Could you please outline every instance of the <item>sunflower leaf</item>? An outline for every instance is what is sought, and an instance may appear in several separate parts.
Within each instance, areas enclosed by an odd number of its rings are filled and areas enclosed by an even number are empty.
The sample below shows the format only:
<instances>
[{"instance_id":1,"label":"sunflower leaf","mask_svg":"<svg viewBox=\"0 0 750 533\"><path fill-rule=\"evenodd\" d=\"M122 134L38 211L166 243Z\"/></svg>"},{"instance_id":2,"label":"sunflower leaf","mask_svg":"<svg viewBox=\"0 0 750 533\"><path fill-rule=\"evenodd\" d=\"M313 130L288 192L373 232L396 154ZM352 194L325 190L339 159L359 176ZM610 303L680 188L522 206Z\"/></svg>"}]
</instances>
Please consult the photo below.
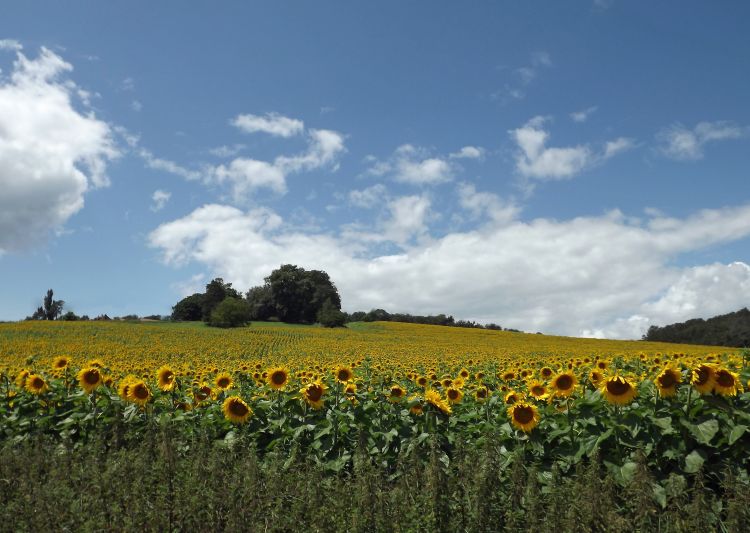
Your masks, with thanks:
<instances>
[{"instance_id":1,"label":"sunflower leaf","mask_svg":"<svg viewBox=\"0 0 750 533\"><path fill-rule=\"evenodd\" d=\"M731 445L735 443L747 430L747 426L741 425L737 425L731 430L728 440L728 444Z\"/></svg>"},{"instance_id":2,"label":"sunflower leaf","mask_svg":"<svg viewBox=\"0 0 750 533\"><path fill-rule=\"evenodd\" d=\"M685 467L685 472L690 473L697 473L702 467L705 461L704 453L703 454L697 450L693 450L685 459L686 466Z\"/></svg>"},{"instance_id":3,"label":"sunflower leaf","mask_svg":"<svg viewBox=\"0 0 750 533\"><path fill-rule=\"evenodd\" d=\"M708 420L696 425L691 425L690 430L698 443L708 445L709 443L719 430L719 422L716 420Z\"/></svg>"}]
</instances>

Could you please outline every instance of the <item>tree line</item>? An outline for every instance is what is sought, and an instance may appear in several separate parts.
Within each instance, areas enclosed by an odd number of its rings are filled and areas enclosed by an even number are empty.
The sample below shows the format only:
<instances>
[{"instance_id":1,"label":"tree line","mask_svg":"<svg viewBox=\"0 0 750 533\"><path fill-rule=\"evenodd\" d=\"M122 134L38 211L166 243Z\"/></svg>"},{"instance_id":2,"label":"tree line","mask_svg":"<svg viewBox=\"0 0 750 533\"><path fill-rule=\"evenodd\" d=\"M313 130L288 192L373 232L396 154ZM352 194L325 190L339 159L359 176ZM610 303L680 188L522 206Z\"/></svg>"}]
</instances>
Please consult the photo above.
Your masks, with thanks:
<instances>
[{"instance_id":1,"label":"tree line","mask_svg":"<svg viewBox=\"0 0 750 533\"><path fill-rule=\"evenodd\" d=\"M744 308L738 311L713 317L705 320L698 318L661 327L652 325L642 339L646 341L709 345L733 347L750 347L750 310Z\"/></svg>"}]
</instances>

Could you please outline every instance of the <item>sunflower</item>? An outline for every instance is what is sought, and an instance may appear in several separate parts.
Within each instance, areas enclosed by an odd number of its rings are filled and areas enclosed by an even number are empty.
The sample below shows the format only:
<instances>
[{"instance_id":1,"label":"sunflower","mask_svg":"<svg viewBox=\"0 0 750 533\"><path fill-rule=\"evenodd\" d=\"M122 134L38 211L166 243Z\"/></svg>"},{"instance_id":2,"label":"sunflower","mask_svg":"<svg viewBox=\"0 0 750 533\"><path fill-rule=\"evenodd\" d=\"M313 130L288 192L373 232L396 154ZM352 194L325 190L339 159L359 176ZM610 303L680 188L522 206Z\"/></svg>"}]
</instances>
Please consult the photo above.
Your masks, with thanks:
<instances>
[{"instance_id":1,"label":"sunflower","mask_svg":"<svg viewBox=\"0 0 750 533\"><path fill-rule=\"evenodd\" d=\"M344 393L348 395L352 395L356 394L357 390L357 384L353 382L350 382L346 385Z\"/></svg>"},{"instance_id":2,"label":"sunflower","mask_svg":"<svg viewBox=\"0 0 750 533\"><path fill-rule=\"evenodd\" d=\"M65 370L69 366L70 362L70 358L63 356L58 356L53 359L52 366L53 370L60 371Z\"/></svg>"},{"instance_id":3,"label":"sunflower","mask_svg":"<svg viewBox=\"0 0 750 533\"><path fill-rule=\"evenodd\" d=\"M714 391L719 394L725 396L735 396L738 392L742 392L743 388L738 375L724 368L720 368L715 371L715 376Z\"/></svg>"},{"instance_id":4,"label":"sunflower","mask_svg":"<svg viewBox=\"0 0 750 533\"><path fill-rule=\"evenodd\" d=\"M320 381L315 381L300 389L300 392L304 401L314 409L321 409L324 403L323 396L328 388Z\"/></svg>"},{"instance_id":5,"label":"sunflower","mask_svg":"<svg viewBox=\"0 0 750 533\"><path fill-rule=\"evenodd\" d=\"M601 393L606 399L610 403L618 405L626 405L633 401L637 393L634 384L619 375L614 375L616 376L604 379L600 389Z\"/></svg>"},{"instance_id":6,"label":"sunflower","mask_svg":"<svg viewBox=\"0 0 750 533\"><path fill-rule=\"evenodd\" d=\"M340 365L335 368L334 374L336 381L341 383L345 383L353 379L353 373L352 369L348 366Z\"/></svg>"},{"instance_id":7,"label":"sunflower","mask_svg":"<svg viewBox=\"0 0 750 533\"><path fill-rule=\"evenodd\" d=\"M25 386L26 390L34 394L40 395L47 391L49 387L47 383L41 376L34 374L30 374L26 379Z\"/></svg>"},{"instance_id":8,"label":"sunflower","mask_svg":"<svg viewBox=\"0 0 750 533\"><path fill-rule=\"evenodd\" d=\"M176 384L176 375L172 369L165 365L158 369L157 374L157 379L159 388L163 391L167 392L173 390Z\"/></svg>"},{"instance_id":9,"label":"sunflower","mask_svg":"<svg viewBox=\"0 0 750 533\"><path fill-rule=\"evenodd\" d=\"M428 390L425 395L425 399L429 404L433 406L446 415L450 415L452 411L450 406L442 397L438 391L432 390Z\"/></svg>"},{"instance_id":10,"label":"sunflower","mask_svg":"<svg viewBox=\"0 0 750 533\"><path fill-rule=\"evenodd\" d=\"M696 390L701 394L708 394L713 390L715 381L715 373L714 368L706 364L702 364L692 370L691 383Z\"/></svg>"},{"instance_id":11,"label":"sunflower","mask_svg":"<svg viewBox=\"0 0 750 533\"><path fill-rule=\"evenodd\" d=\"M417 385L421 386L422 387L426 387L428 382L428 378L425 376L418 376L416 380Z\"/></svg>"},{"instance_id":12,"label":"sunflower","mask_svg":"<svg viewBox=\"0 0 750 533\"><path fill-rule=\"evenodd\" d=\"M540 418L537 408L532 404L524 402L518 402L508 408L507 411L509 417L512 425L526 433L528 433L539 424Z\"/></svg>"},{"instance_id":13,"label":"sunflower","mask_svg":"<svg viewBox=\"0 0 750 533\"><path fill-rule=\"evenodd\" d=\"M486 386L479 386L475 391L474 396L476 401L481 403L487 400L489 396L489 392Z\"/></svg>"},{"instance_id":14,"label":"sunflower","mask_svg":"<svg viewBox=\"0 0 750 533\"><path fill-rule=\"evenodd\" d=\"M604 378L604 376L601 371L594 369L596 370L591 370L588 376L589 381L597 388L600 386L601 382Z\"/></svg>"},{"instance_id":15,"label":"sunflower","mask_svg":"<svg viewBox=\"0 0 750 533\"><path fill-rule=\"evenodd\" d=\"M278 367L272 369L268 371L266 381L269 387L274 390L283 390L287 384L289 380L289 373L287 369L283 367Z\"/></svg>"},{"instance_id":16,"label":"sunflower","mask_svg":"<svg viewBox=\"0 0 750 533\"><path fill-rule=\"evenodd\" d=\"M501 379L505 381L510 381L515 379L515 373L512 371L507 371L502 374L502 375Z\"/></svg>"},{"instance_id":17,"label":"sunflower","mask_svg":"<svg viewBox=\"0 0 750 533\"><path fill-rule=\"evenodd\" d=\"M94 367L90 367L79 370L77 377L80 386L89 394L92 392L103 383L102 375L98 368Z\"/></svg>"},{"instance_id":18,"label":"sunflower","mask_svg":"<svg viewBox=\"0 0 750 533\"><path fill-rule=\"evenodd\" d=\"M17 374L15 380L16 388L21 389L25 388L25 384L27 379L31 374L30 370L24 369Z\"/></svg>"},{"instance_id":19,"label":"sunflower","mask_svg":"<svg viewBox=\"0 0 750 533\"><path fill-rule=\"evenodd\" d=\"M446 397L448 402L453 405L461 402L463 397L463 393L460 388L453 386L455 387L449 387L446 391Z\"/></svg>"},{"instance_id":20,"label":"sunflower","mask_svg":"<svg viewBox=\"0 0 750 533\"><path fill-rule=\"evenodd\" d=\"M422 400L418 395L414 395L409 398L409 402L415 402L410 408L410 413L416 415L423 415L423 405Z\"/></svg>"},{"instance_id":21,"label":"sunflower","mask_svg":"<svg viewBox=\"0 0 750 533\"><path fill-rule=\"evenodd\" d=\"M518 402L519 402L520 398L517 392L511 390L506 394L504 398L504 402L509 405L512 405Z\"/></svg>"},{"instance_id":22,"label":"sunflower","mask_svg":"<svg viewBox=\"0 0 750 533\"><path fill-rule=\"evenodd\" d=\"M671 397L676 395L678 385L681 381L681 374L675 367L667 367L660 372L655 379L655 384L661 397Z\"/></svg>"},{"instance_id":23,"label":"sunflower","mask_svg":"<svg viewBox=\"0 0 750 533\"><path fill-rule=\"evenodd\" d=\"M470 372L465 368L462 368L459 373L460 377L461 377L465 380L466 379L470 376Z\"/></svg>"},{"instance_id":24,"label":"sunflower","mask_svg":"<svg viewBox=\"0 0 750 533\"><path fill-rule=\"evenodd\" d=\"M137 381L137 379L134 375L130 374L123 378L120 382L118 386L118 394L122 400L129 400L129 392L131 384Z\"/></svg>"},{"instance_id":25,"label":"sunflower","mask_svg":"<svg viewBox=\"0 0 750 533\"><path fill-rule=\"evenodd\" d=\"M391 386L388 397L388 401L392 403L397 403L401 401L405 396L406 392L402 387L396 384Z\"/></svg>"},{"instance_id":26,"label":"sunflower","mask_svg":"<svg viewBox=\"0 0 750 533\"><path fill-rule=\"evenodd\" d=\"M146 383L142 380L134 380L128 388L128 399L137 404L143 406L151 399L152 395L150 390Z\"/></svg>"},{"instance_id":27,"label":"sunflower","mask_svg":"<svg viewBox=\"0 0 750 533\"><path fill-rule=\"evenodd\" d=\"M539 373L541 377L545 379L549 379L553 374L554 373L552 369L553 368L548 367L544 366L546 367L541 368Z\"/></svg>"},{"instance_id":28,"label":"sunflower","mask_svg":"<svg viewBox=\"0 0 750 533\"><path fill-rule=\"evenodd\" d=\"M553 391L556 396L568 397L575 391L578 381L574 373L570 371L561 373L554 377L550 384Z\"/></svg>"},{"instance_id":29,"label":"sunflower","mask_svg":"<svg viewBox=\"0 0 750 533\"><path fill-rule=\"evenodd\" d=\"M536 399L542 400L548 397L548 392L547 388L544 383L537 381L531 381L527 386L530 395Z\"/></svg>"},{"instance_id":30,"label":"sunflower","mask_svg":"<svg viewBox=\"0 0 750 533\"><path fill-rule=\"evenodd\" d=\"M222 410L226 419L236 424L243 424L252 416L253 412L251 408L238 396L232 396L225 399L222 406Z\"/></svg>"},{"instance_id":31,"label":"sunflower","mask_svg":"<svg viewBox=\"0 0 750 533\"><path fill-rule=\"evenodd\" d=\"M229 373L224 372L217 375L215 379L214 383L217 388L221 390L225 390L230 389L233 385L233 379Z\"/></svg>"},{"instance_id":32,"label":"sunflower","mask_svg":"<svg viewBox=\"0 0 750 533\"><path fill-rule=\"evenodd\" d=\"M198 386L198 388L194 391L193 395L196 405L206 401L212 397L213 392L209 385L203 383Z\"/></svg>"}]
</instances>

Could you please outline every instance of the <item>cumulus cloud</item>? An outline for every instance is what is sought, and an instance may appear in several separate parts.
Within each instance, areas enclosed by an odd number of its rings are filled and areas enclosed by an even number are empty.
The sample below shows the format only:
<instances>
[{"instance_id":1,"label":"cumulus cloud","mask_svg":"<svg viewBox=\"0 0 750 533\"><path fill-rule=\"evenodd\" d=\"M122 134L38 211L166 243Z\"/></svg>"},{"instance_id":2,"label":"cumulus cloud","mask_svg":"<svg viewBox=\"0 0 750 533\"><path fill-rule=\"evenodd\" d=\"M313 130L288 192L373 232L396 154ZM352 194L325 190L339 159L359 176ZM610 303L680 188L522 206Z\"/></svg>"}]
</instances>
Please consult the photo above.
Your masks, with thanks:
<instances>
[{"instance_id":1,"label":"cumulus cloud","mask_svg":"<svg viewBox=\"0 0 750 533\"><path fill-rule=\"evenodd\" d=\"M17 43L5 41L4 48L17 51L10 78L0 78L0 211L0 251L15 251L42 241L53 230L59 230L70 217L82 209L86 191L110 184L106 173L107 163L119 155L110 126L97 118L91 109L80 110L73 104L80 98L81 90L67 75L74 67L48 48L41 48L39 55L32 59L26 57Z\"/></svg>"},{"instance_id":2,"label":"cumulus cloud","mask_svg":"<svg viewBox=\"0 0 750 533\"><path fill-rule=\"evenodd\" d=\"M382 184L375 184L375 185L359 190L353 190L349 192L348 197L349 203L354 206L366 209L370 209L382 204L382 203L387 196L387 188Z\"/></svg>"},{"instance_id":3,"label":"cumulus cloud","mask_svg":"<svg viewBox=\"0 0 750 533\"><path fill-rule=\"evenodd\" d=\"M731 311L747 293L746 266L707 265L681 269L672 266L677 256L711 245L750 236L750 205L702 211L683 219L656 217L637 223L617 211L596 217L580 217L565 221L506 219L503 225L490 221L470 231L449 233L441 237L405 242L423 233L430 211L428 197L410 196L391 201L388 220L399 221L404 233L381 231L389 239L401 242L399 253L382 253L381 241L351 239L345 234L294 229L269 210L244 212L229 206L207 205L182 218L161 225L150 234L150 245L158 249L163 262L176 266L196 263L245 287L261 283L264 275L285 262L328 271L341 291L344 307L349 310L377 308L416 313L450 313L458 316L533 331L577 335L583 334L638 338L651 322L690 313ZM500 201L465 187L464 196L467 208L483 209ZM722 302L722 295L738 291L738 296ZM699 303L707 298L716 303L704 308ZM708 294L722 286L720 294Z\"/></svg>"},{"instance_id":4,"label":"cumulus cloud","mask_svg":"<svg viewBox=\"0 0 750 533\"><path fill-rule=\"evenodd\" d=\"M156 190L152 195L152 204L150 208L152 211L157 212L164 208L171 197L171 192L160 190Z\"/></svg>"},{"instance_id":5,"label":"cumulus cloud","mask_svg":"<svg viewBox=\"0 0 750 533\"><path fill-rule=\"evenodd\" d=\"M547 147L550 135L545 126L548 118L537 116L528 121L523 127L508 131L518 148L516 155L516 169L523 177L541 180L554 180L569 179L591 166L605 160L634 146L633 141L622 137L606 143L603 150L596 150L588 144L582 144L566 147Z\"/></svg>"},{"instance_id":6,"label":"cumulus cloud","mask_svg":"<svg viewBox=\"0 0 750 533\"><path fill-rule=\"evenodd\" d=\"M304 124L302 120L294 119L275 113L268 113L264 116L250 114L240 114L231 120L231 124L241 130L247 133L252 133L261 132L276 136L287 138L300 134L304 131Z\"/></svg>"},{"instance_id":7,"label":"cumulus cloud","mask_svg":"<svg viewBox=\"0 0 750 533\"><path fill-rule=\"evenodd\" d=\"M232 193L235 201L240 202L247 197L254 191L261 188L268 188L279 194L284 194L287 190L285 175L283 171L275 165L262 161L246 158L238 158L233 160L227 165L218 165L211 170L211 178L220 184L227 182L231 184Z\"/></svg>"},{"instance_id":8,"label":"cumulus cloud","mask_svg":"<svg viewBox=\"0 0 750 533\"><path fill-rule=\"evenodd\" d=\"M472 146L466 146L457 152L452 153L449 157L453 159L478 159L482 157L484 152L483 148Z\"/></svg>"},{"instance_id":9,"label":"cumulus cloud","mask_svg":"<svg viewBox=\"0 0 750 533\"><path fill-rule=\"evenodd\" d=\"M693 129L689 129L681 124L676 124L660 131L657 135L660 152L667 157L677 160L697 160L703 158L705 145L711 142L740 138L743 134L743 129L731 122L700 122Z\"/></svg>"},{"instance_id":10,"label":"cumulus cloud","mask_svg":"<svg viewBox=\"0 0 750 533\"><path fill-rule=\"evenodd\" d=\"M385 161L375 160L373 165L368 169L367 173L376 176L383 176L388 175L395 181L415 185L433 185L453 180L454 166L444 158L438 157L431 157L426 150L409 144L405 144L398 147L390 158Z\"/></svg>"},{"instance_id":11,"label":"cumulus cloud","mask_svg":"<svg viewBox=\"0 0 750 533\"><path fill-rule=\"evenodd\" d=\"M575 122L582 123L586 121L590 115L597 111L598 107L596 106L592 106L582 110L578 111L570 114L570 118Z\"/></svg>"},{"instance_id":12,"label":"cumulus cloud","mask_svg":"<svg viewBox=\"0 0 750 533\"><path fill-rule=\"evenodd\" d=\"M13 51L21 51L23 48L20 42L16 40L12 39L0 39L0 50Z\"/></svg>"},{"instance_id":13,"label":"cumulus cloud","mask_svg":"<svg viewBox=\"0 0 750 533\"><path fill-rule=\"evenodd\" d=\"M539 51L531 54L529 63L512 70L512 78L504 85L503 89L493 94L493 98L500 100L504 104L514 100L520 100L525 98L527 89L537 78L542 70L552 66L551 55L545 51Z\"/></svg>"},{"instance_id":14,"label":"cumulus cloud","mask_svg":"<svg viewBox=\"0 0 750 533\"><path fill-rule=\"evenodd\" d=\"M504 201L497 194L486 192L478 192L473 184L467 183L460 183L457 189L460 207L469 212L472 219L478 219L485 216L494 221L500 223L508 223L515 219L520 212L520 208L513 203Z\"/></svg>"}]
</instances>

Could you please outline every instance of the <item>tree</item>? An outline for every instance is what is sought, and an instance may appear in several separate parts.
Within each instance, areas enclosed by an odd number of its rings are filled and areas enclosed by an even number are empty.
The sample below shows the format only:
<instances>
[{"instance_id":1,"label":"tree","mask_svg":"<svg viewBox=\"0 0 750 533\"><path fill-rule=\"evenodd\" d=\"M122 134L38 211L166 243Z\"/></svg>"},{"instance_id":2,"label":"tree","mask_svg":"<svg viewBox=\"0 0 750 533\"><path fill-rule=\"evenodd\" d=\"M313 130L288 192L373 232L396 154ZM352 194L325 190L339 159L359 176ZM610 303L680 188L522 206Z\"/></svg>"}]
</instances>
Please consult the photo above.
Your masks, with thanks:
<instances>
[{"instance_id":1,"label":"tree","mask_svg":"<svg viewBox=\"0 0 750 533\"><path fill-rule=\"evenodd\" d=\"M30 319L39 320L56 320L62 313L64 305L64 301L60 300L53 300L53 290L49 289L43 300L43 305L37 308L37 309Z\"/></svg>"},{"instance_id":2,"label":"tree","mask_svg":"<svg viewBox=\"0 0 750 533\"><path fill-rule=\"evenodd\" d=\"M276 315L276 308L274 304L272 291L268 284L260 286L254 287L249 290L246 295L246 299L249 307L250 316L251 320L256 320L265 321Z\"/></svg>"},{"instance_id":3,"label":"tree","mask_svg":"<svg viewBox=\"0 0 750 533\"><path fill-rule=\"evenodd\" d=\"M205 296L201 293L197 293L182 299L172 307L172 312L171 316L172 320L181 321L199 321L203 319L203 308Z\"/></svg>"},{"instance_id":4,"label":"tree","mask_svg":"<svg viewBox=\"0 0 750 533\"><path fill-rule=\"evenodd\" d=\"M249 309L247 302L243 299L234 297L227 297L214 308L209 319L208 324L210 326L226 328L244 326L250 322Z\"/></svg>"},{"instance_id":5,"label":"tree","mask_svg":"<svg viewBox=\"0 0 750 533\"><path fill-rule=\"evenodd\" d=\"M331 328L344 326L346 319L346 315L338 309L330 299L328 299L323 304L317 314L317 320L322 326Z\"/></svg>"},{"instance_id":6,"label":"tree","mask_svg":"<svg viewBox=\"0 0 750 533\"><path fill-rule=\"evenodd\" d=\"M340 297L336 288L326 272L315 270L307 271L303 268L288 263L273 271L265 280L270 289L272 301L279 319L285 322L296 323L315 323L318 313L326 301L330 301L335 308L340 310L341 304Z\"/></svg>"},{"instance_id":7,"label":"tree","mask_svg":"<svg viewBox=\"0 0 750 533\"><path fill-rule=\"evenodd\" d=\"M241 298L240 293L231 286L231 283L225 283L222 278L215 278L206 285L206 290L204 296L202 308L202 319L206 322L210 321L213 310L222 302L227 298Z\"/></svg>"}]
</instances>

